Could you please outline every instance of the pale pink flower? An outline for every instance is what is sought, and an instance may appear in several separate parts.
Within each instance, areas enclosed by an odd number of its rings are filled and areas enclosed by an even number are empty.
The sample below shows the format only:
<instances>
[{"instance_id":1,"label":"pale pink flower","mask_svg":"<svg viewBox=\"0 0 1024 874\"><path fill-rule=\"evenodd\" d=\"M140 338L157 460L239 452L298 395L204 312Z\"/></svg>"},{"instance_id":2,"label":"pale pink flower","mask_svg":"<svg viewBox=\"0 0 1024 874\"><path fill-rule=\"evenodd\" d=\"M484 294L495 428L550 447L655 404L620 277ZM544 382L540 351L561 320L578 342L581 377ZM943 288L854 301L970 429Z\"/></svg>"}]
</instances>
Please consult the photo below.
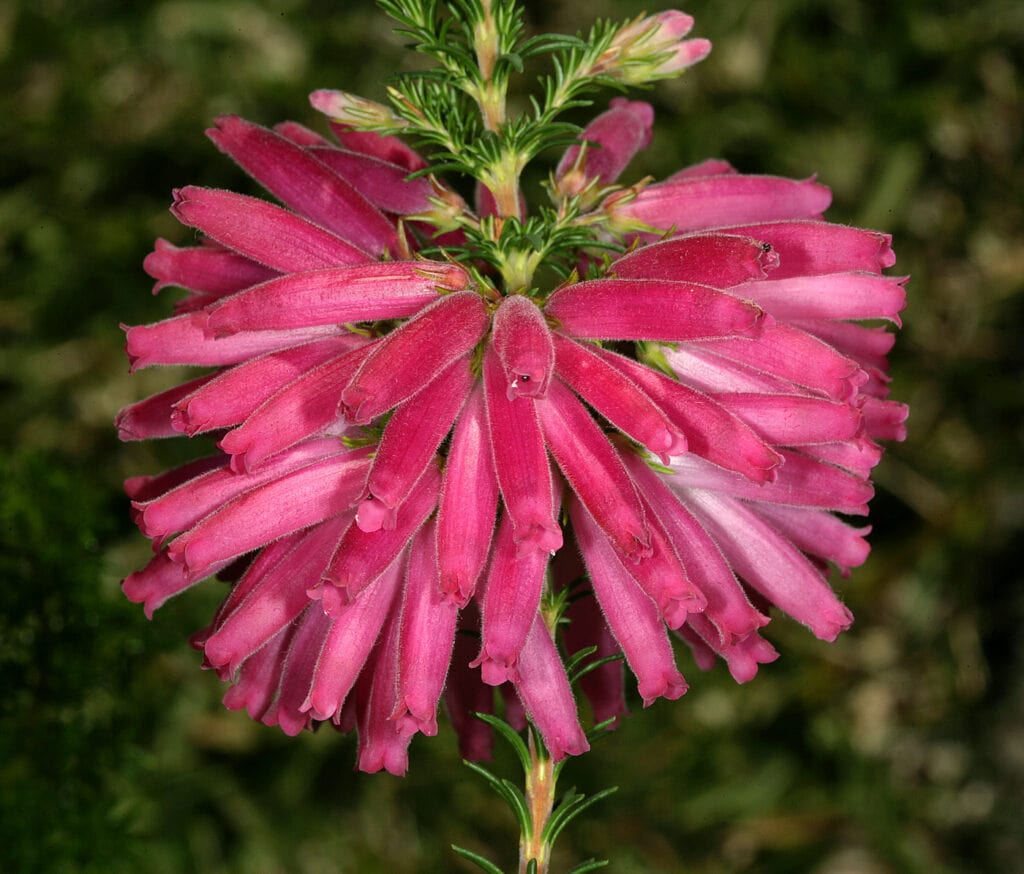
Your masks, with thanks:
<instances>
[{"instance_id":1,"label":"pale pink flower","mask_svg":"<svg viewBox=\"0 0 1024 874\"><path fill-rule=\"evenodd\" d=\"M865 514L881 439L902 439L906 408L885 399L890 333L857 320L899 320L904 279L882 274L894 261L887 235L823 222L829 191L813 181L742 175L720 161L707 162L646 188L608 189L650 134L651 107L618 100L584 132L588 150L570 149L555 176L568 191L601 191L592 207L635 240L634 248L585 279L532 295L495 295L458 264L416 257L418 231L403 235L401 219L464 203L434 180L406 177L425 162L399 140L334 125L335 143L291 122L269 130L234 117L220 118L209 137L284 205L197 186L175 191L174 216L203 235L199 245L182 249L160 240L144 265L157 284L188 289L173 319L126 329L132 369L161 364L206 366L212 372L124 409L117 419L122 439L213 434L220 453L126 485L137 523L157 553L149 565L124 580L124 591L150 614L166 600L214 573L236 581L209 627L192 639L210 667L231 684L224 703L292 735L324 720L359 732L359 768L404 773L411 736L437 732L436 707L443 696L467 757L489 754L487 728L469 715L493 706L492 685L515 689L521 703L556 759L588 749L569 684L540 608L544 589L575 585L585 570L594 595L570 607L569 646L624 653L644 704L685 693L667 630L682 636L703 668L720 655L741 683L777 654L760 635L773 605L831 641L852 617L825 580L828 562L845 571L866 559L865 533L833 514ZM623 715L622 668L612 663L581 683L598 720Z\"/></svg>"},{"instance_id":2,"label":"pale pink flower","mask_svg":"<svg viewBox=\"0 0 1024 874\"><path fill-rule=\"evenodd\" d=\"M695 24L692 16L677 10L668 10L656 15L639 19L619 31L611 45L602 71L628 84L635 84L672 76L704 59L711 50L711 41L701 38L684 39Z\"/></svg>"}]
</instances>

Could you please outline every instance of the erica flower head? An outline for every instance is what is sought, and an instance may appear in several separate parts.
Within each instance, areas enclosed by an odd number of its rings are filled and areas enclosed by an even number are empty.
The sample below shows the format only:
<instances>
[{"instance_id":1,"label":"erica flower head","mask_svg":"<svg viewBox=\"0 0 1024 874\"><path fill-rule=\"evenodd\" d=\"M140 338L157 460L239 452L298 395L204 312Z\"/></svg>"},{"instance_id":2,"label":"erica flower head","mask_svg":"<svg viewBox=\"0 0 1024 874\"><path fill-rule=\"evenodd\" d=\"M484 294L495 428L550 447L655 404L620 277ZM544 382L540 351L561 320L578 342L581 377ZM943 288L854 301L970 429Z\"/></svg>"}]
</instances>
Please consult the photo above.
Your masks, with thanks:
<instances>
[{"instance_id":1,"label":"erica flower head","mask_svg":"<svg viewBox=\"0 0 1024 874\"><path fill-rule=\"evenodd\" d=\"M148 611L212 574L234 581L212 623L192 639L208 666L231 684L224 703L291 734L324 722L359 731L359 768L404 773L411 736L435 733L442 698L468 758L488 756L488 728L469 714L491 710L499 686L512 716L525 712L556 759L588 749L562 658L589 647L600 657L622 653L645 705L686 692L671 640L681 637L703 669L720 657L740 683L778 655L761 632L775 613L786 614L829 641L853 621L826 579L830 564L844 573L867 558L866 528L845 519L865 515L883 439L902 439L906 408L887 399L886 357L904 300L904 278L883 273L895 262L887 235L827 222L830 191L817 181L742 174L718 159L686 168L660 182L623 186L620 174L649 141L654 111L645 103L617 98L568 145L558 113L607 80L650 82L706 55L705 40L683 40L693 21L679 12L595 30L586 44L519 42L518 31L480 25L491 6L456 3L453 29L490 69L455 70L462 56L438 50L443 76L410 79L392 89L390 108L323 90L311 102L328 115L329 137L291 121L269 128L232 116L220 117L206 135L270 195L271 200L193 185L176 190L171 212L200 239L184 249L160 239L144 264L157 286L186 289L171 319L126 329L132 369L167 364L204 367L197 378L125 408L117 420L123 440L210 435L216 454L167 472L126 481L135 519L155 548L153 561L124 581L125 593ZM517 56L557 52L556 73L530 116L507 118L505 93ZM596 722L625 714L622 663L611 660L581 681ZM522 166L551 145L566 150L551 179L549 203L531 207L518 185ZM431 52L427 22L404 17L402 25ZM471 204L457 192L476 179Z\"/></svg>"}]
</instances>

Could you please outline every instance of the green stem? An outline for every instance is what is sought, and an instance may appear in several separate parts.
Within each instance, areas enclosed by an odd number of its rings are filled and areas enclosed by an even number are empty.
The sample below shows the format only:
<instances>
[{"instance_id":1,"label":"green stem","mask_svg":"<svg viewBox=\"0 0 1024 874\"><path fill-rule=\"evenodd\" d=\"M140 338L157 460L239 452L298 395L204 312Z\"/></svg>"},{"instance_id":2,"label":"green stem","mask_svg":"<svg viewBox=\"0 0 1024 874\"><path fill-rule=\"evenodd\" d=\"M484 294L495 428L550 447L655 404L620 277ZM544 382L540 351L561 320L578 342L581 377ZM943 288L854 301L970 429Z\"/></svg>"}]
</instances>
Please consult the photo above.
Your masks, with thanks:
<instances>
[{"instance_id":1,"label":"green stem","mask_svg":"<svg viewBox=\"0 0 1024 874\"><path fill-rule=\"evenodd\" d=\"M474 48L481 77L481 83L477 92L474 96L482 112L485 128L490 131L497 133L506 119L506 84L503 77L495 77L495 68L500 52L500 36L493 14L490 0L482 0L483 19L474 27L473 34Z\"/></svg>"}]
</instances>

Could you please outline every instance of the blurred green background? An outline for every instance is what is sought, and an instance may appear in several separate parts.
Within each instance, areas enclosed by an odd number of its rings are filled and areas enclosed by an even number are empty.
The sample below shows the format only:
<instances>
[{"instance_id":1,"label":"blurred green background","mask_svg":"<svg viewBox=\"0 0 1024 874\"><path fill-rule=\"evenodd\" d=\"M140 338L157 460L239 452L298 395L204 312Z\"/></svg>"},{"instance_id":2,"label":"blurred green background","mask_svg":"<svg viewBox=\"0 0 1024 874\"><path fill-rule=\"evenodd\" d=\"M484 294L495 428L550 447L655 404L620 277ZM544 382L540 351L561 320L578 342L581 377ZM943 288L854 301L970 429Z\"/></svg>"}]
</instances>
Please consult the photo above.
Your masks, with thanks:
<instances>
[{"instance_id":1,"label":"blurred green background","mask_svg":"<svg viewBox=\"0 0 1024 874\"><path fill-rule=\"evenodd\" d=\"M882 3L841 0L696 0L687 7L717 48L691 75L648 92L658 111L655 142L628 173L662 175L708 156L726 157L746 171L818 177L835 189L833 219L892 231L901 273L913 274L904 329L894 357L894 396L913 405L909 440L892 448L877 473L872 558L839 587L858 618L853 630L829 646L781 619L768 630L784 657L738 688L722 668L704 676L682 655L692 690L682 701L641 710L614 736L566 768L564 781L590 791L615 783L622 789L562 837L556 872L591 855L611 857L613 872L881 874L1024 871L1024 706L1020 548L1023 518L1024 182L1022 163L1024 4L1003 0ZM162 609L152 624L119 594L119 580L145 560L150 547L131 527L119 484L126 475L158 470L198 449L185 441L121 446L110 424L118 407L177 382L180 374L154 369L129 378L117 324L153 321L170 313L139 266L156 236L189 240L167 212L171 187L191 183L255 189L201 134L215 114L234 111L268 125L286 117L320 126L304 95L326 85L380 98L383 78L410 60L369 0L162 0L7 0L0 7L0 684L0 866L4 872L325 872L431 872L468 870L446 848L452 840L512 864L516 845L511 817L458 762L452 731L414 742L408 778L353 773L354 741L327 731L293 740L220 707L221 687L185 642L222 596L221 584L207 583ZM531 29L577 31L599 16L625 18L645 10L640 2L530 2ZM515 779L513 763L499 755L497 770Z\"/></svg>"}]
</instances>

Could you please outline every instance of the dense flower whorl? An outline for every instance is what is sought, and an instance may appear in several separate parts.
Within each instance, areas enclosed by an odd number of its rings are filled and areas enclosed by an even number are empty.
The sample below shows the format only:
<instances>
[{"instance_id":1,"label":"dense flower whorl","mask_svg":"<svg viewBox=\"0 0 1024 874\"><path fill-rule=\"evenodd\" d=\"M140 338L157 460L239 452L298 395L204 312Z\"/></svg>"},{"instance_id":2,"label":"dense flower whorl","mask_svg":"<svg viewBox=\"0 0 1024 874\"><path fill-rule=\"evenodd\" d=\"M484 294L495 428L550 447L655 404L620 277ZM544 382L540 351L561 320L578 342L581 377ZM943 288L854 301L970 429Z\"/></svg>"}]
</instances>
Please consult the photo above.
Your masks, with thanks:
<instances>
[{"instance_id":1,"label":"dense flower whorl","mask_svg":"<svg viewBox=\"0 0 1024 874\"><path fill-rule=\"evenodd\" d=\"M593 211L632 239L630 251L558 289L508 295L457 263L416 256L423 221L441 202L472 215L459 197L428 177L407 178L425 162L399 140L333 125L336 143L292 122L269 130L235 117L220 118L208 136L282 204L191 185L174 193L173 215L203 236L199 246L180 248L160 239L144 264L157 285L186 288L173 319L126 329L132 369L164 364L200 365L213 371L125 408L117 418L122 440L212 433L220 450L215 456L125 483L136 521L155 548L153 561L124 581L126 595L151 613L169 598L214 573L236 580L210 626L193 638L209 666L231 683L224 702L292 735L322 720L359 731L359 768L404 773L411 736L437 732L436 705L443 696L467 757L488 755L487 729L468 714L493 707L492 685L513 690L556 759L588 748L570 686L541 608L544 593L585 582L594 594L571 602L566 645L623 653L645 704L686 692L667 630L686 640L702 669L721 655L735 679L744 683L777 654L760 633L773 605L828 641L850 625L851 615L826 582L828 563L844 571L865 561L867 531L838 517L865 514L881 439L902 439L905 407L886 399L886 360L893 337L870 319L898 323L905 279L882 274L895 261L887 235L824 222L830 192L816 181L742 175L723 162L707 161L654 185L608 188L650 134L651 107L619 99L584 132L593 148L570 150L556 172L556 187L591 198ZM625 713L620 665L608 662L581 683L598 720Z\"/></svg>"}]
</instances>

